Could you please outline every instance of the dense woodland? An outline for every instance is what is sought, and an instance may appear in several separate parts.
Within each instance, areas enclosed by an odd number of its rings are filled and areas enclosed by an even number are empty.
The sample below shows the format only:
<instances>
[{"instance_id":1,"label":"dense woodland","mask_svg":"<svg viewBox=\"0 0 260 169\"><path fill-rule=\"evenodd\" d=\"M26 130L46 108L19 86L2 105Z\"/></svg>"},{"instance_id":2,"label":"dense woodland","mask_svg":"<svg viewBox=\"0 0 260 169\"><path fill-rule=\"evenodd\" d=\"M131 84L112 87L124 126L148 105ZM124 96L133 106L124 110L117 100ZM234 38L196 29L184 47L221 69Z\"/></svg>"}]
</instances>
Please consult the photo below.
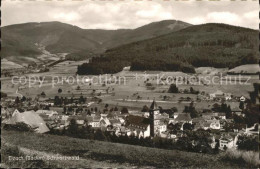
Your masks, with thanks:
<instances>
[{"instance_id":1,"label":"dense woodland","mask_svg":"<svg viewBox=\"0 0 260 169\"><path fill-rule=\"evenodd\" d=\"M114 73L121 71L126 66L131 66L131 70L150 70L173 71L181 71L189 73L194 73L194 67L209 66L220 68L225 67L232 68L244 64L253 64L258 63L258 45L257 47L258 39L258 31L250 29L221 24L207 24L203 25L191 26L182 30L158 37L121 46L107 50L100 58L93 58L92 62L78 66L78 74L91 74Z\"/></svg>"}]
</instances>

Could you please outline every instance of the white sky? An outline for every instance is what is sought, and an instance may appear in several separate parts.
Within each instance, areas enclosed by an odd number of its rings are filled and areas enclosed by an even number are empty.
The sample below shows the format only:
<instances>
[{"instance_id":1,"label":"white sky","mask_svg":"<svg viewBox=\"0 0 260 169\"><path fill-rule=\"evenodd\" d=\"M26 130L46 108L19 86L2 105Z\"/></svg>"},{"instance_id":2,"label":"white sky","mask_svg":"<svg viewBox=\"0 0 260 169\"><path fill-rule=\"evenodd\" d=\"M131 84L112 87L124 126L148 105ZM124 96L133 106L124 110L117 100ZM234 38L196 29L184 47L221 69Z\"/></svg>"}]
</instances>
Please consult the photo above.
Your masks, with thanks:
<instances>
[{"instance_id":1,"label":"white sky","mask_svg":"<svg viewBox=\"0 0 260 169\"><path fill-rule=\"evenodd\" d=\"M171 19L179 20L193 24L212 23L221 23L258 29L259 19L258 15L259 9L258 1L249 0L245 1L238 1L222 0L215 2L206 0L198 1L194 0L184 1L179 1L171 0L167 1L163 0L155 0L151 1L145 0L140 1L126 0L103 1L99 0L94 1L90 0L76 1L69 0L59 1L55 0L51 1L40 0L32 1L27 0L21 1L4 0L2 3L2 26L20 23L31 22L58 21L78 26L82 28L91 29L109 29L130 28L134 28L156 21Z\"/></svg>"}]
</instances>

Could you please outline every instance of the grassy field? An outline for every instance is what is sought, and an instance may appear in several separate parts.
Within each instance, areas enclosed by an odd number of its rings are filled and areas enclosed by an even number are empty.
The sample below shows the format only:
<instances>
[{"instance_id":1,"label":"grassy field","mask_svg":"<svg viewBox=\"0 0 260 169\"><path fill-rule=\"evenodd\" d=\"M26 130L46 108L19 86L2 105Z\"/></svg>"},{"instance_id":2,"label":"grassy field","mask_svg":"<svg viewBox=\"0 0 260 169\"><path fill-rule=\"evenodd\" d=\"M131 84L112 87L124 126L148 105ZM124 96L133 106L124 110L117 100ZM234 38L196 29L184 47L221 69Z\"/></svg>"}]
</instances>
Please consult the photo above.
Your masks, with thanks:
<instances>
[{"instance_id":1,"label":"grassy field","mask_svg":"<svg viewBox=\"0 0 260 169\"><path fill-rule=\"evenodd\" d=\"M40 162L43 167L53 166L60 167L89 167L93 168L102 167L121 167L128 168L132 167L143 168L205 168L243 168L248 167L244 164L237 164L230 161L223 160L224 154L214 155L188 152L184 152L175 150L167 150L122 144L90 140L72 138L63 136L59 136L44 134L27 133L2 130L2 137L1 135L2 145L10 149L10 145L15 145L19 150L16 154L21 153L32 156L34 155L43 156L79 156L80 160L76 161L51 161L51 163L44 160ZM15 155L12 151L2 151L2 162L6 165L10 164L5 156L11 153ZM11 166L14 167L28 167L28 163L15 163L19 166Z\"/></svg>"},{"instance_id":2,"label":"grassy field","mask_svg":"<svg viewBox=\"0 0 260 169\"><path fill-rule=\"evenodd\" d=\"M39 83L34 84L33 87L29 88L28 83L25 85L11 85L11 78L1 78L2 87L2 91L13 97L20 96L20 93L25 96L34 98L42 92L45 92L47 98L52 98L57 95L64 97L72 97L70 96L78 97L82 94L85 97L93 97L92 91L95 90L95 96L101 93L98 97L102 98L102 103L98 105L94 105L92 106L102 107L106 104L113 106L126 107L140 110L145 105L150 105L153 99L155 99L160 107L167 108L177 107L180 112L183 110L184 106L189 104L189 102L178 103L179 97L189 97L196 101L197 95L191 94L173 94L167 92L169 88L170 84L160 85L157 84L157 76L161 77L163 75L166 77L170 76L174 77L178 76L185 77L195 76L200 77L208 76L213 77L217 74L226 72L226 69L219 69L208 67L203 67L196 69L197 74L188 74L180 72L145 71L129 71L125 70L115 75L118 76L125 77L125 85L123 80L121 84L107 84L105 87L100 84L94 85L82 84L73 83L75 84L69 84L65 82L62 84L55 84L55 87L52 87L52 76L67 77L71 76L76 78L76 70L78 65L88 61L87 60L78 62L70 61L61 62L50 69L50 72L28 74L25 76L38 76L45 77L43 85L39 88ZM250 76L250 85L243 85L239 84L231 85L219 85L221 84L204 85L186 84L178 85L178 88L182 90L189 90L191 86L196 90L203 91L208 94L213 93L218 90L225 92L231 93L236 96L240 97L242 95L249 97L248 92L253 90L252 83L259 81L258 76ZM208 108L215 103L211 102L203 101L195 105L198 110ZM145 73L148 75L149 81L152 85L153 89L147 88L144 78ZM62 88L62 93L58 93L58 88ZM167 100L162 99L164 96L168 96ZM77 90L77 86L81 86L79 90ZM105 92L109 87L109 93ZM228 103L232 107L233 103ZM105 78L104 74L101 78ZM91 78L94 76L89 76L87 77ZM138 95L140 98L136 99ZM244 76L246 79L248 76ZM239 105L235 105L236 108ZM229 76L236 77L231 75Z\"/></svg>"}]
</instances>

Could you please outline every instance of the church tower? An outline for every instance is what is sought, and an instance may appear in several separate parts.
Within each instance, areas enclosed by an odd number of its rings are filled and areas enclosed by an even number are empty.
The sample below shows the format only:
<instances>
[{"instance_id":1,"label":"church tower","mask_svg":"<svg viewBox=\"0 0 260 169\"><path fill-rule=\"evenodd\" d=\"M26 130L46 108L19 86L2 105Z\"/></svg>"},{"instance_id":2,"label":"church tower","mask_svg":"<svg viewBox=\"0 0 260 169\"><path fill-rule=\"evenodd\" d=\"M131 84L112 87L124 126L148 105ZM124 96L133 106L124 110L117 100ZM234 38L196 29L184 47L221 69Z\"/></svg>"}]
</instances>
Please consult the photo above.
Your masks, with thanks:
<instances>
[{"instance_id":1,"label":"church tower","mask_svg":"<svg viewBox=\"0 0 260 169\"><path fill-rule=\"evenodd\" d=\"M153 137L154 137L154 114L158 114L159 112L159 110L155 101L154 99L152 103L153 104L151 104L149 112L150 126L150 136Z\"/></svg>"}]
</instances>

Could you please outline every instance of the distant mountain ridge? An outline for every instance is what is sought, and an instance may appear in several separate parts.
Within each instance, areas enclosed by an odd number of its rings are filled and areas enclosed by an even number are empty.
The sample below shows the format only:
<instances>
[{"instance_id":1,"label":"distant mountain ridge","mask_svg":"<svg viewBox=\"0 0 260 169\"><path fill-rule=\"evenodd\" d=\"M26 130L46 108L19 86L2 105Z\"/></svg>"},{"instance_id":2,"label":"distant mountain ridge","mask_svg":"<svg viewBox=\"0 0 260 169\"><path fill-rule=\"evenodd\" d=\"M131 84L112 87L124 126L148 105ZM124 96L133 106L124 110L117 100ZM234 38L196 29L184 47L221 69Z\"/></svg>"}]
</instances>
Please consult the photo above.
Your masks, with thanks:
<instances>
[{"instance_id":1,"label":"distant mountain ridge","mask_svg":"<svg viewBox=\"0 0 260 169\"><path fill-rule=\"evenodd\" d=\"M39 45L43 47L47 51L54 54L61 53L66 53L73 57L74 56L88 56L90 57L103 52L110 48L119 46L120 45L143 40L155 37L182 29L191 25L184 22L172 20L165 20L167 21L156 22L134 29L105 30L97 29L82 29L78 27L59 22L53 22L31 23L19 24L2 27L2 45L1 58L7 58L15 62L32 62L43 53L39 48Z\"/></svg>"}]
</instances>

